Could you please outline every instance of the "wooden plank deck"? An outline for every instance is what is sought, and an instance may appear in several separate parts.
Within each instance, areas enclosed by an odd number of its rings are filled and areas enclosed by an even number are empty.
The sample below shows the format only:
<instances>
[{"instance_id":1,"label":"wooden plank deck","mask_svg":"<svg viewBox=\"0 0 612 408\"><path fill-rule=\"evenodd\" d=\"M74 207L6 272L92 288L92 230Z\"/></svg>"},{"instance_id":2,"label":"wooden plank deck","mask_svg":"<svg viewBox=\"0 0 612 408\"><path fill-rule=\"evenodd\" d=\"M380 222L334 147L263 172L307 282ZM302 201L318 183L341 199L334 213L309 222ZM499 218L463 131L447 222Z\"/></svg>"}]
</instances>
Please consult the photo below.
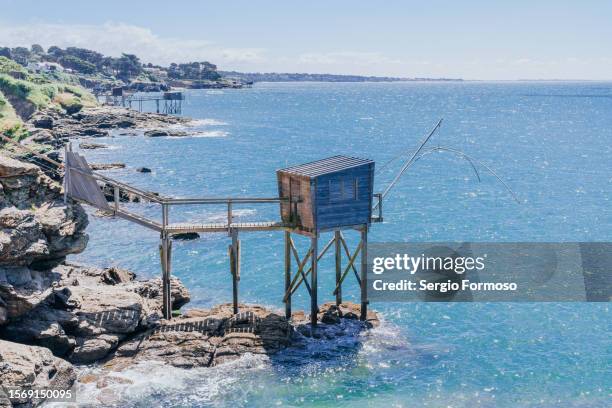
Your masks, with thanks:
<instances>
[{"instance_id":1,"label":"wooden plank deck","mask_svg":"<svg viewBox=\"0 0 612 408\"><path fill-rule=\"evenodd\" d=\"M244 231L256 231L281 230L292 226L290 224L274 221L267 222L245 222L231 223L228 227L228 223L206 223L202 224L180 223L171 223L166 227L166 231L171 234L193 232L225 232L230 229L234 229Z\"/></svg>"}]
</instances>

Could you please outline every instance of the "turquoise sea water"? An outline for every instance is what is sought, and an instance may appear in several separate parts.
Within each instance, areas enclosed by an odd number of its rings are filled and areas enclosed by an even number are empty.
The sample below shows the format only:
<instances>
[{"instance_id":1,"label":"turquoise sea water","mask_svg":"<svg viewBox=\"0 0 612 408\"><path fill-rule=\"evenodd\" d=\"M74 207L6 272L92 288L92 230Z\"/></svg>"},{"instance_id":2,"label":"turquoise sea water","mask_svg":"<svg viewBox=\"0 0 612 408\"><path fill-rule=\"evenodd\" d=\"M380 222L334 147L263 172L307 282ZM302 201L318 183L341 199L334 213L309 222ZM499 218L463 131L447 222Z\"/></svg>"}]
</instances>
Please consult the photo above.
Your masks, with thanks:
<instances>
[{"instance_id":1,"label":"turquoise sea water","mask_svg":"<svg viewBox=\"0 0 612 408\"><path fill-rule=\"evenodd\" d=\"M373 225L369 241L609 241L612 236L612 83L460 83L258 84L250 90L188 91L183 114L199 120L185 129L194 135L186 138L147 138L141 135L100 139L113 147L107 150L84 151L90 162L124 161L129 168L107 173L145 189L182 197L256 196L274 197L277 193L275 169L338 154L372 158L380 165L399 153L411 150L441 116L445 123L431 143L459 148L493 168L514 190L522 203L517 204L498 181L484 171L479 184L467 163L446 153L432 154L410 169L384 203L385 223ZM381 327L366 335L351 336L341 342L314 340L273 358L247 357L228 367L185 371L152 366L125 373L135 384L117 389L123 406L154 406L162 403L173 406L322 406L537 407L610 407L612 383L609 305L605 304L424 304L372 303L385 319ZM101 266L114 264L134 270L141 277L159 276L158 235L122 220L90 217L88 250L71 259ZM232 300L226 234L213 234L194 241L174 242L173 271L193 293L191 307L205 307ZM240 300L280 309L283 290L283 236L278 231L241 234L243 260ZM223 221L226 210L222 205L205 211L192 206L171 211L171 221ZM277 219L277 206L236 207L241 220ZM334 277L330 257L321 264L319 299L331 301ZM382 191L399 167L399 161L376 176L376 191ZM357 299L357 283L349 281L344 290L346 299ZM300 290L294 300L294 309L307 306L307 293ZM137 206L133 209L158 216L158 208ZM134 172L140 165L152 168L151 175ZM348 232L349 243L355 245L357 236Z\"/></svg>"}]
</instances>

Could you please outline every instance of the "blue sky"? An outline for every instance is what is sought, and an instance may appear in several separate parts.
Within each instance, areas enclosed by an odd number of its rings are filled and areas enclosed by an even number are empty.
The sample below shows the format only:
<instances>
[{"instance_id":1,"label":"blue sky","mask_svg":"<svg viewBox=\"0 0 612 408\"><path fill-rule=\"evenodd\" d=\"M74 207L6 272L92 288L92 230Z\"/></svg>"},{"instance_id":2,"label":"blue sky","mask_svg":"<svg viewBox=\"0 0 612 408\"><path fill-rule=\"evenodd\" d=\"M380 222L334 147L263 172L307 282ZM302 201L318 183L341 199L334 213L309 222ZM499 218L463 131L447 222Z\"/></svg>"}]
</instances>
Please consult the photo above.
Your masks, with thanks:
<instances>
[{"instance_id":1,"label":"blue sky","mask_svg":"<svg viewBox=\"0 0 612 408\"><path fill-rule=\"evenodd\" d=\"M136 53L146 62L167 64L172 61L209 60L225 70L339 73L415 77L460 77L468 79L612 79L612 1L379 1L239 1L115 1L91 2L0 0L0 45L17 46L36 42L46 47L52 45L89 47L111 55L127 52Z\"/></svg>"}]
</instances>

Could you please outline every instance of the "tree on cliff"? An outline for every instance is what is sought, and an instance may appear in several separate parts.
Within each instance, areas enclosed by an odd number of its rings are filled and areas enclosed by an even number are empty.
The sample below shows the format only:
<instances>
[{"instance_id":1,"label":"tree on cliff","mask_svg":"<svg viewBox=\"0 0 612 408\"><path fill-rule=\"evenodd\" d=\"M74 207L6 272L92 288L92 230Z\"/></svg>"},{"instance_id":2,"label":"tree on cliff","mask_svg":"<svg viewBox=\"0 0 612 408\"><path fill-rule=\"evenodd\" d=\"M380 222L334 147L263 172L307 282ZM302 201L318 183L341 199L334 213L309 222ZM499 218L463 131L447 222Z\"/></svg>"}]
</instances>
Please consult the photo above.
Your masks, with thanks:
<instances>
[{"instance_id":1,"label":"tree on cliff","mask_svg":"<svg viewBox=\"0 0 612 408\"><path fill-rule=\"evenodd\" d=\"M31 53L39 55L44 55L45 53L45 52L42 46L38 44L34 44L32 45L31 46Z\"/></svg>"},{"instance_id":2,"label":"tree on cliff","mask_svg":"<svg viewBox=\"0 0 612 408\"><path fill-rule=\"evenodd\" d=\"M91 74L95 73L97 69L95 65L87 61L81 59L72 55L65 55L59 59L60 64L67 68L73 69L75 71L85 74Z\"/></svg>"},{"instance_id":3,"label":"tree on cliff","mask_svg":"<svg viewBox=\"0 0 612 408\"><path fill-rule=\"evenodd\" d=\"M11 49L11 58L16 62L22 65L27 65L30 59L31 55L31 54L28 48L22 47L16 47Z\"/></svg>"},{"instance_id":4,"label":"tree on cliff","mask_svg":"<svg viewBox=\"0 0 612 408\"><path fill-rule=\"evenodd\" d=\"M136 55L123 53L120 58L114 60L114 64L113 64L117 77L124 80L129 80L130 78L138 76L142 71L142 65L139 59Z\"/></svg>"},{"instance_id":5,"label":"tree on cliff","mask_svg":"<svg viewBox=\"0 0 612 408\"><path fill-rule=\"evenodd\" d=\"M217 71L217 66L209 62L205 61L203 62L193 62L180 64L172 63L168 70L168 77L176 79L203 80L217 80L221 78Z\"/></svg>"},{"instance_id":6,"label":"tree on cliff","mask_svg":"<svg viewBox=\"0 0 612 408\"><path fill-rule=\"evenodd\" d=\"M104 59L104 55L98 52L83 48L73 47L67 47L65 51L66 54L73 56L89 63L97 67L97 68L101 68Z\"/></svg>"}]
</instances>

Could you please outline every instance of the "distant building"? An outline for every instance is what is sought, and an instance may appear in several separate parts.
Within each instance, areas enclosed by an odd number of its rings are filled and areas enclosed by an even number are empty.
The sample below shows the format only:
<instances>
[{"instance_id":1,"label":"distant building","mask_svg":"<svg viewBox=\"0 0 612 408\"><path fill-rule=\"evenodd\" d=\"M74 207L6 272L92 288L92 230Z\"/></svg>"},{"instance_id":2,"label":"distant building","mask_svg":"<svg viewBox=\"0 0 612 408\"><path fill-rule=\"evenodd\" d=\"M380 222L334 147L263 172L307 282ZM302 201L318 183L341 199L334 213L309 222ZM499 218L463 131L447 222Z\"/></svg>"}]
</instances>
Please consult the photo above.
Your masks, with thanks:
<instances>
[{"instance_id":1,"label":"distant building","mask_svg":"<svg viewBox=\"0 0 612 408\"><path fill-rule=\"evenodd\" d=\"M143 70L148 73L154 76L158 79L162 80L168 78L168 74L167 70L161 68L155 67L144 67Z\"/></svg>"},{"instance_id":2,"label":"distant building","mask_svg":"<svg viewBox=\"0 0 612 408\"><path fill-rule=\"evenodd\" d=\"M54 71L61 72L65 70L60 64L52 62L31 62L27 65L27 69L33 72L37 73L41 73L54 72Z\"/></svg>"}]
</instances>

